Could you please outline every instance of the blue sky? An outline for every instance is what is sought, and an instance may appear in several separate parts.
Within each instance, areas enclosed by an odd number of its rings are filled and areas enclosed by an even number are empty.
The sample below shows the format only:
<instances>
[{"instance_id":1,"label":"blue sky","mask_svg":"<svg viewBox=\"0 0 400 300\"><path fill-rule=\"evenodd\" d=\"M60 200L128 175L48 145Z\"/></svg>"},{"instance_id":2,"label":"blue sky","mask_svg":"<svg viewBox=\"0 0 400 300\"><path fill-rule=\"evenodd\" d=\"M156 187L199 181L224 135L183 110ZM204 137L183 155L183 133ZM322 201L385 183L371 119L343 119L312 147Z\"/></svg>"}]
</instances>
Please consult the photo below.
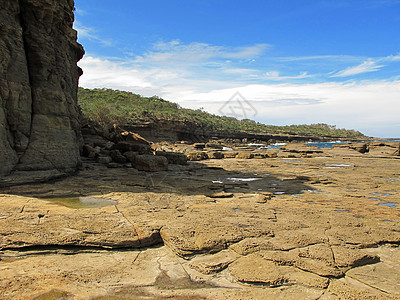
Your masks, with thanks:
<instances>
[{"instance_id":1,"label":"blue sky","mask_svg":"<svg viewBox=\"0 0 400 300\"><path fill-rule=\"evenodd\" d=\"M169 0L134 0L75 0L76 14L75 28L78 32L79 40L85 47L86 54L79 64L85 70L79 85L90 88L111 88L130 91L146 96L156 95L189 108L203 108L207 111L221 114L221 108L238 91L254 108L254 113L248 117L264 123L277 125L315 123L321 122L358 130L370 136L385 137L400 137L400 27L400 0L291 0L281 1L259 0L209 0Z\"/></svg>"}]
</instances>

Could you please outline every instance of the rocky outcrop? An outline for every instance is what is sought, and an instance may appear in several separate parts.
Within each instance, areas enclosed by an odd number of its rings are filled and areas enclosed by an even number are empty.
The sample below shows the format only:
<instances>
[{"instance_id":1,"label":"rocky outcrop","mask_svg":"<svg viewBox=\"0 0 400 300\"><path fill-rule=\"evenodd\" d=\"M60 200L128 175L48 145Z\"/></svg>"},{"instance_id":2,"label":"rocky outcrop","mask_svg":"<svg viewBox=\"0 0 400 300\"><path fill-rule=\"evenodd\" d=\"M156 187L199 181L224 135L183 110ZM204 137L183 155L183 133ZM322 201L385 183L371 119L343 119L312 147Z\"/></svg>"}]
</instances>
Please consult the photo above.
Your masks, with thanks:
<instances>
[{"instance_id":1,"label":"rocky outcrop","mask_svg":"<svg viewBox=\"0 0 400 300\"><path fill-rule=\"evenodd\" d=\"M280 151L275 159L215 159L171 165L167 171L148 173L124 166L120 168L108 167L83 159L83 168L78 174L56 182L9 187L0 191L0 299L49 299L74 297L78 299L289 299L400 299L400 251L399 178L400 160L390 154L382 158L343 148L325 148L308 158L288 159L285 151L295 149L295 144ZM111 141L91 137L85 151L105 155ZM144 156L151 160L161 158L166 163L167 157L137 154L133 151L120 153L136 163Z\"/></svg>"},{"instance_id":2,"label":"rocky outcrop","mask_svg":"<svg viewBox=\"0 0 400 300\"><path fill-rule=\"evenodd\" d=\"M72 29L74 18L74 0L4 0L0 13L0 170L0 177L14 172L37 171L52 171L60 174L75 171L80 164L79 147L81 143L81 137L79 120L80 114L77 104L78 77L82 74L76 63L84 54L83 47L76 42L77 36L76 31Z\"/></svg>"}]
</instances>

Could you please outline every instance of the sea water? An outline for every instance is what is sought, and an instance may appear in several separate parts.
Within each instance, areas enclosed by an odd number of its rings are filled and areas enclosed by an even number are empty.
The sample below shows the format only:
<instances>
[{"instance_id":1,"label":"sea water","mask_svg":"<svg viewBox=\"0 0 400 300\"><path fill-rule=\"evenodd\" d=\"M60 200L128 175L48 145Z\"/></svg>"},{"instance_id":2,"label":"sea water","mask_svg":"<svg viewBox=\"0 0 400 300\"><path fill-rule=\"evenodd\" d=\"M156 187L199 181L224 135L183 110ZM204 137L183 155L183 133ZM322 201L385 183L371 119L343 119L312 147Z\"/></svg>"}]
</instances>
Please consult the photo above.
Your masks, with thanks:
<instances>
[{"instance_id":1,"label":"sea water","mask_svg":"<svg viewBox=\"0 0 400 300\"><path fill-rule=\"evenodd\" d=\"M333 141L329 142L310 142L306 144L309 146L315 146L319 148L332 148L333 145L344 144L348 143L349 142L336 141Z\"/></svg>"}]
</instances>

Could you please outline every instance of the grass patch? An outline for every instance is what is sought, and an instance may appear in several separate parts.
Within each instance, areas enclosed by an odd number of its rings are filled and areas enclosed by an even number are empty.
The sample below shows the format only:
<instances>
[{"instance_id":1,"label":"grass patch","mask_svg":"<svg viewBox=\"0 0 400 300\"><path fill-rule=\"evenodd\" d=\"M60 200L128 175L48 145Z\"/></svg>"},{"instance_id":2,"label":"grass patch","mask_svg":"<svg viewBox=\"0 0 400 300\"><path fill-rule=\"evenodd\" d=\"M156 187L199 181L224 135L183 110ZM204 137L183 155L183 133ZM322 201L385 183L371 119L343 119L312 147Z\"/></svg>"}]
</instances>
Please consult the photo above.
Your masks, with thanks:
<instances>
[{"instance_id":1,"label":"grass patch","mask_svg":"<svg viewBox=\"0 0 400 300\"><path fill-rule=\"evenodd\" d=\"M343 129L339 129L332 125L322 124L277 126L267 125L248 119L239 120L232 117L214 115L199 109L195 110L191 109L181 108L178 104L164 100L156 96L150 97L144 97L130 92L108 89L91 89L79 88L78 93L79 104L85 117L100 124L105 128L108 128L114 124L120 125L127 124L135 125L150 122L158 119L178 121L212 131L242 132L254 134L285 134L315 137L350 138L366 137L361 132L353 130Z\"/></svg>"}]
</instances>

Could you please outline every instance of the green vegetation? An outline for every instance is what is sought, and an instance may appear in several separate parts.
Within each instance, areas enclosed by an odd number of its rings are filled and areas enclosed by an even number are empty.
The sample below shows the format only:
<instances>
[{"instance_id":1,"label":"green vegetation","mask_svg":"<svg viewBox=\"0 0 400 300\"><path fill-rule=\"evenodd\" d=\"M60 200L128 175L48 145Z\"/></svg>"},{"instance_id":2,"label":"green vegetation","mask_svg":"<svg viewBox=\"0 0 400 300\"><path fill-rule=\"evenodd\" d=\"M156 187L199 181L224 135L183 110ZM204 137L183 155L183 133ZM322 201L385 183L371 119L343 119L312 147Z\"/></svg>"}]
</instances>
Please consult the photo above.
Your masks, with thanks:
<instances>
[{"instance_id":1,"label":"green vegetation","mask_svg":"<svg viewBox=\"0 0 400 300\"><path fill-rule=\"evenodd\" d=\"M240 120L230 117L214 115L199 109L195 110L182 108L177 104L162 99L156 96L150 97L143 97L139 95L123 91L107 89L91 89L79 88L78 94L79 104L85 117L93 121L97 122L104 127L108 127L114 124L138 124L159 119L180 121L203 128L233 132L238 131L255 134L289 134L311 136L342 137L365 137L362 133L352 130L338 129L334 126L323 124L278 126L267 125L247 119Z\"/></svg>"}]
</instances>

